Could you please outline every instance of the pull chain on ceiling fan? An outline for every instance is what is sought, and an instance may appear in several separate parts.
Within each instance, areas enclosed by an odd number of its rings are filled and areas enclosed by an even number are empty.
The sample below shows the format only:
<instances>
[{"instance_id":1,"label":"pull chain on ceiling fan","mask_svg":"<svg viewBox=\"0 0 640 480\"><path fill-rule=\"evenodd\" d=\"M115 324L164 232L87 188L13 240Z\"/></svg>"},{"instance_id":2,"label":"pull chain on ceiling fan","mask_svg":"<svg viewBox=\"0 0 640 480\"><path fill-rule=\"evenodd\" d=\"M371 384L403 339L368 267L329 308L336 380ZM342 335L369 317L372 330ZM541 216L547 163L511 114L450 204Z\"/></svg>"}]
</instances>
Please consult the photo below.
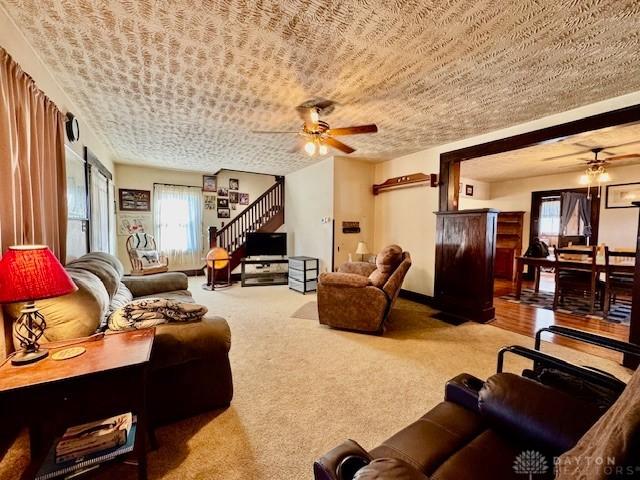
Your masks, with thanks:
<instances>
[{"instance_id":1,"label":"pull chain on ceiling fan","mask_svg":"<svg viewBox=\"0 0 640 480\"><path fill-rule=\"evenodd\" d=\"M313 102L309 101L295 108L304 122L300 131L254 131L251 133L264 134L299 134L304 142L303 150L310 156L322 156L327 154L330 147L346 154L354 153L355 149L334 138L336 136L344 136L362 134L376 133L379 130L375 124L371 124L356 126L337 128L330 128L328 123L320 119L321 113L330 113L333 109L335 104L330 101ZM299 147L293 150L298 151Z\"/></svg>"}]
</instances>

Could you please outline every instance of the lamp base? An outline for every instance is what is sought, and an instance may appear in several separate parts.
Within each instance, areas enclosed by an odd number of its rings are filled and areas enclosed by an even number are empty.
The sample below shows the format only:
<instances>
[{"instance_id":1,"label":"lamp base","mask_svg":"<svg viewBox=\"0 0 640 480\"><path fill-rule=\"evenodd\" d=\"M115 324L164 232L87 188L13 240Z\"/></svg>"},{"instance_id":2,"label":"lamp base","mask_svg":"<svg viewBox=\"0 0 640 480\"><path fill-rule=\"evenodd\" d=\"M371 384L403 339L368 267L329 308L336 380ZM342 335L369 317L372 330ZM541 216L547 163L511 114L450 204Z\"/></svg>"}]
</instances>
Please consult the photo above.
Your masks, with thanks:
<instances>
[{"instance_id":1,"label":"lamp base","mask_svg":"<svg viewBox=\"0 0 640 480\"><path fill-rule=\"evenodd\" d=\"M20 352L15 355L11 360L12 365L24 365L36 362L48 356L49 352L45 349L40 349L35 351L29 352Z\"/></svg>"}]
</instances>

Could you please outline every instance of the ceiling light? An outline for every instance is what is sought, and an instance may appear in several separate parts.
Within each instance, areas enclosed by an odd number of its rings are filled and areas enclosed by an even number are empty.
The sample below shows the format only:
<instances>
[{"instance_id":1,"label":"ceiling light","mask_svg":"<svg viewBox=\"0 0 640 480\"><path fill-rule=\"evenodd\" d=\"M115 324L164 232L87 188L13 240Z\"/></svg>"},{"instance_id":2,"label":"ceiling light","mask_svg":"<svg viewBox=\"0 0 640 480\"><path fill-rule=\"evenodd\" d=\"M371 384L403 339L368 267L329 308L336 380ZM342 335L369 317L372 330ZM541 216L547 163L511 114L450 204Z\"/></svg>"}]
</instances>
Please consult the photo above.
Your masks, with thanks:
<instances>
[{"instance_id":1,"label":"ceiling light","mask_svg":"<svg viewBox=\"0 0 640 480\"><path fill-rule=\"evenodd\" d=\"M313 108L312 110L311 108L310 117L312 122L314 123L318 123L319 119L319 114L317 108Z\"/></svg>"},{"instance_id":2,"label":"ceiling light","mask_svg":"<svg viewBox=\"0 0 640 480\"><path fill-rule=\"evenodd\" d=\"M603 183L608 182L611 180L610 174L607 172L605 171L599 174L597 179L599 183Z\"/></svg>"},{"instance_id":3,"label":"ceiling light","mask_svg":"<svg viewBox=\"0 0 640 480\"><path fill-rule=\"evenodd\" d=\"M586 174L582 174L579 179L579 183L582 185L587 185L590 183L590 179L588 175Z\"/></svg>"},{"instance_id":4,"label":"ceiling light","mask_svg":"<svg viewBox=\"0 0 640 480\"><path fill-rule=\"evenodd\" d=\"M322 144L320 144L319 147L319 154L321 155L325 155L328 153L328 149L326 145Z\"/></svg>"},{"instance_id":5,"label":"ceiling light","mask_svg":"<svg viewBox=\"0 0 640 480\"><path fill-rule=\"evenodd\" d=\"M313 141L309 141L305 144L304 149L309 156L313 156L316 152L316 146L314 142Z\"/></svg>"}]
</instances>

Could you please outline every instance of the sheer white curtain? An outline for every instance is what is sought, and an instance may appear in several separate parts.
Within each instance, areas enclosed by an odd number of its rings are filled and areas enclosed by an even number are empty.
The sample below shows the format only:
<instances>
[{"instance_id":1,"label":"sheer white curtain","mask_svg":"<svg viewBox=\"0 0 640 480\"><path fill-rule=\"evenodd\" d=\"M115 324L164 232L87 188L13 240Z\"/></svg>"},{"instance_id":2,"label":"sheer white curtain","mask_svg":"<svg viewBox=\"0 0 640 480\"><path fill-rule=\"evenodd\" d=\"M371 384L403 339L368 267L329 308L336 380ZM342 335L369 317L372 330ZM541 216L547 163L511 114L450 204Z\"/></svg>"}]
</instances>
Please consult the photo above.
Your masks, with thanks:
<instances>
[{"instance_id":1,"label":"sheer white curtain","mask_svg":"<svg viewBox=\"0 0 640 480\"><path fill-rule=\"evenodd\" d=\"M202 193L200 187L194 187L154 184L154 218L156 242L161 253L169 258L169 265L174 268L198 268L202 262Z\"/></svg>"},{"instance_id":2,"label":"sheer white curtain","mask_svg":"<svg viewBox=\"0 0 640 480\"><path fill-rule=\"evenodd\" d=\"M95 168L91 170L91 183L90 187L91 201L91 222L90 226L91 234L91 251L110 252L110 219L109 196L109 182L107 178Z\"/></svg>"}]
</instances>

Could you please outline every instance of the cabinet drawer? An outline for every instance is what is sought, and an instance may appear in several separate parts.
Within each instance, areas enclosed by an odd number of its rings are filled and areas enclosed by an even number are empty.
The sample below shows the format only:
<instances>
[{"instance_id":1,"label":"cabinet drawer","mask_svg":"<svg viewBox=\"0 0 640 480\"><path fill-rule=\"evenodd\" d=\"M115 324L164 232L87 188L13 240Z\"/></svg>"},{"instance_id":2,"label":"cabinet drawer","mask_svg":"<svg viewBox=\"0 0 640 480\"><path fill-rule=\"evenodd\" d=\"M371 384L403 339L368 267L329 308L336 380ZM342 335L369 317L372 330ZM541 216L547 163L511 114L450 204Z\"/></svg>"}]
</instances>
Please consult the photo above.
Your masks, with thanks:
<instances>
[{"instance_id":1,"label":"cabinet drawer","mask_svg":"<svg viewBox=\"0 0 640 480\"><path fill-rule=\"evenodd\" d=\"M290 267L289 273L289 277L301 282L305 280L305 271L301 270L297 270ZM308 281L317 279L317 270L306 270L306 280Z\"/></svg>"},{"instance_id":2,"label":"cabinet drawer","mask_svg":"<svg viewBox=\"0 0 640 480\"><path fill-rule=\"evenodd\" d=\"M289 288L303 293L311 291L315 291L317 287L317 283L316 280L307 281L305 289L305 283L301 281L295 279L290 276L289 279Z\"/></svg>"},{"instance_id":3,"label":"cabinet drawer","mask_svg":"<svg viewBox=\"0 0 640 480\"><path fill-rule=\"evenodd\" d=\"M289 259L289 268L299 270L317 270L317 259L304 259L293 257Z\"/></svg>"}]
</instances>

